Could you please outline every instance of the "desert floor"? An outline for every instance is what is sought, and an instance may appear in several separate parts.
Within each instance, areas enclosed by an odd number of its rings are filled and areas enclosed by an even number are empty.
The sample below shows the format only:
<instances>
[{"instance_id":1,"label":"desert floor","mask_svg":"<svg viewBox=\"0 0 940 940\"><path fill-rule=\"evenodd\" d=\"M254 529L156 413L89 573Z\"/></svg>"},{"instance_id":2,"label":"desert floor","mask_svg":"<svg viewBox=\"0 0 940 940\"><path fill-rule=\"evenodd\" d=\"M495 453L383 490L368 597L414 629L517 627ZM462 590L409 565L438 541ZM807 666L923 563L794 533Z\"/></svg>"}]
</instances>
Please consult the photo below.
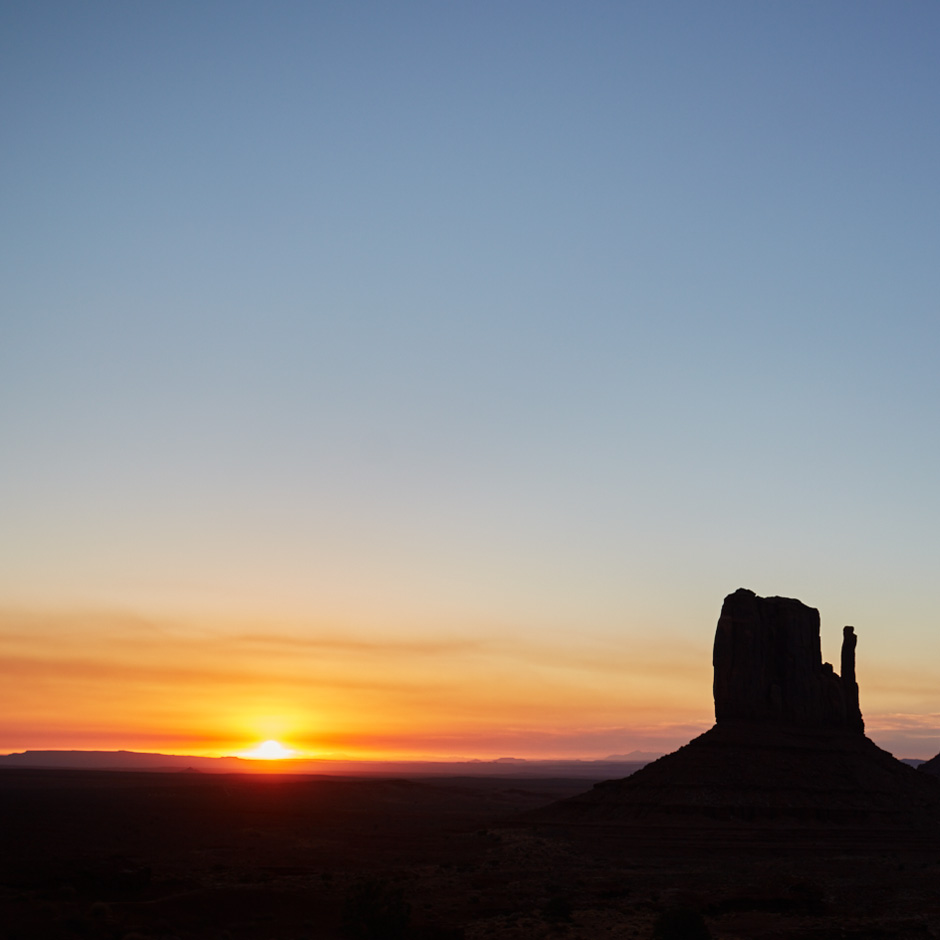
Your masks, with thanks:
<instances>
[{"instance_id":1,"label":"desert floor","mask_svg":"<svg viewBox=\"0 0 940 940\"><path fill-rule=\"evenodd\" d=\"M940 848L916 833L849 832L734 829L536 829L520 824L516 815L590 787L584 780L483 778L399 779L35 770L1 770L0 786L0 937L21 939L48 938L105 940L365 938L451 940L651 938L662 912L682 908L700 912L713 937L739 940L940 937Z\"/></svg>"}]
</instances>

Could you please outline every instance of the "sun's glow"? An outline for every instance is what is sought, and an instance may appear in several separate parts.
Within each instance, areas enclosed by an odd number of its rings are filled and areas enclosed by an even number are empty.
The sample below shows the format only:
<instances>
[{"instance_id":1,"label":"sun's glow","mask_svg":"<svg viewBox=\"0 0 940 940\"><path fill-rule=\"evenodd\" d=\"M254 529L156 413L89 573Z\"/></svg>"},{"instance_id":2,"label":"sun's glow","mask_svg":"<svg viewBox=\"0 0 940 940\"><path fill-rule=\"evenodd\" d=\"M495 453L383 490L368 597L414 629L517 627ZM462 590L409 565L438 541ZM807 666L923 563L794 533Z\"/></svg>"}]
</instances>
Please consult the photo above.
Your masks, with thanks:
<instances>
[{"instance_id":1,"label":"sun's glow","mask_svg":"<svg viewBox=\"0 0 940 940\"><path fill-rule=\"evenodd\" d=\"M265 741L253 749L248 751L243 752L241 756L254 759L273 760L283 759L291 757L295 752L277 741L272 739Z\"/></svg>"}]
</instances>

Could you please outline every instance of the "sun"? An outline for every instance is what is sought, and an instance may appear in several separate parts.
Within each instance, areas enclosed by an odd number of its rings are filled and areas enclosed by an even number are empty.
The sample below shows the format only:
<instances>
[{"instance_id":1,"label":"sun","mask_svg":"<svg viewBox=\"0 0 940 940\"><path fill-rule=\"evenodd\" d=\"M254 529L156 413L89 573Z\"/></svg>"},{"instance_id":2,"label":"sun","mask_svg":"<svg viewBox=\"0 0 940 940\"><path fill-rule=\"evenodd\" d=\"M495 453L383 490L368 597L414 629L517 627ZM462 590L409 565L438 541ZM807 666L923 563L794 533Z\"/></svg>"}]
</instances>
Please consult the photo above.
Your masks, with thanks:
<instances>
[{"instance_id":1,"label":"sun","mask_svg":"<svg viewBox=\"0 0 940 940\"><path fill-rule=\"evenodd\" d=\"M292 756L295 752L286 747L278 741L272 739L265 741L252 750L243 752L242 756L255 759L272 760L284 759Z\"/></svg>"}]
</instances>

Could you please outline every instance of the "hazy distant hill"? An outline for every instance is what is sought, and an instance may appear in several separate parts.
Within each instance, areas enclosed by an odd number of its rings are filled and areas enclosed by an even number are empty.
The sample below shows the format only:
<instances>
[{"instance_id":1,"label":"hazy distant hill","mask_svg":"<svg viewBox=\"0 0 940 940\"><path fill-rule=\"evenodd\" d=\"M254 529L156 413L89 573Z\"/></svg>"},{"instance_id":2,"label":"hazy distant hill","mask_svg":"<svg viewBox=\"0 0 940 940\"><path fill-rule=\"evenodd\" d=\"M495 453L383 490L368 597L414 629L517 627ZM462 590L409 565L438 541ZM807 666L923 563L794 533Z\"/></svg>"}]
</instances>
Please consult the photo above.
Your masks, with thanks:
<instances>
[{"instance_id":1,"label":"hazy distant hill","mask_svg":"<svg viewBox=\"0 0 940 940\"><path fill-rule=\"evenodd\" d=\"M169 755L126 751L90 751L31 750L23 752L0 756L0 767L56 768L110 770L184 771L189 770L208 772L228 772L251 771L253 762L234 757L214 758Z\"/></svg>"},{"instance_id":2,"label":"hazy distant hill","mask_svg":"<svg viewBox=\"0 0 940 940\"><path fill-rule=\"evenodd\" d=\"M648 763L664 756L663 752L654 752L635 750L625 754L619 754L609 755L601 760L608 762L637 762Z\"/></svg>"},{"instance_id":3,"label":"hazy distant hill","mask_svg":"<svg viewBox=\"0 0 940 940\"><path fill-rule=\"evenodd\" d=\"M97 751L32 750L0 756L0 768L31 768L222 773L271 773L420 776L486 776L579 777L599 780L629 776L649 761L610 759L594 761L562 761L503 758L491 761L400 761L396 762L294 759L271 761L226 757L215 758L126 751Z\"/></svg>"}]
</instances>

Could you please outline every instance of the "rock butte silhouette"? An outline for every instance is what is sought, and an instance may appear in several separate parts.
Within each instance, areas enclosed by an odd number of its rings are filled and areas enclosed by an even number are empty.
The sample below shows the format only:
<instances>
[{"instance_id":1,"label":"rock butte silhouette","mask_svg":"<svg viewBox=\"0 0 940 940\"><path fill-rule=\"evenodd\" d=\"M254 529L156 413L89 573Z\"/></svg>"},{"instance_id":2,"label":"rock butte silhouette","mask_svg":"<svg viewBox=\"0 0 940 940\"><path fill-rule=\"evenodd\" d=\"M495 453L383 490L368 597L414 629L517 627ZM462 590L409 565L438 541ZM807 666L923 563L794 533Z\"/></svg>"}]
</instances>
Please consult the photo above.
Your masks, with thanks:
<instances>
[{"instance_id":1,"label":"rock butte silhouette","mask_svg":"<svg viewBox=\"0 0 940 940\"><path fill-rule=\"evenodd\" d=\"M707 732L628 777L596 784L592 790L527 814L526 820L541 824L650 827L662 833L703 829L703 835L760 829L803 830L805 835L822 829L852 831L858 834L904 830L933 838L940 825L940 781L897 760L865 736L855 672L856 638L853 627L844 627L840 676L821 658L819 612L792 598L762 597L741 588L725 598L716 631L713 660L716 724Z\"/></svg>"}]
</instances>

